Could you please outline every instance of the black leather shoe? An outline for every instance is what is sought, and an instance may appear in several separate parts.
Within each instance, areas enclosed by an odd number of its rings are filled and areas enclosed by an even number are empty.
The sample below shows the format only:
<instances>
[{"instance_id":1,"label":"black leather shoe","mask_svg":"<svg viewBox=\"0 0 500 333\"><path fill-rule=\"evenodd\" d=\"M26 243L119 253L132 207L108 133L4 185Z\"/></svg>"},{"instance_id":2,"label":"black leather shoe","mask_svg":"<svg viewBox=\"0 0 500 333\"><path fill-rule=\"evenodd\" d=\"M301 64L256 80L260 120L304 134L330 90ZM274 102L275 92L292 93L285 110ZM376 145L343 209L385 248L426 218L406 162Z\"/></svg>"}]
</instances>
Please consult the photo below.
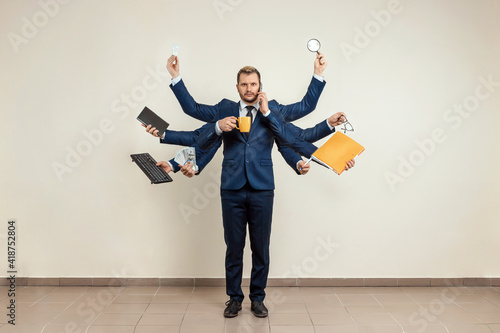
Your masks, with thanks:
<instances>
[{"instance_id":1,"label":"black leather shoe","mask_svg":"<svg viewBox=\"0 0 500 333\"><path fill-rule=\"evenodd\" d=\"M231 299L225 303L226 307L224 311L224 317L231 318L235 317L238 315L238 311L239 311L242 309L241 302L240 302L235 299Z\"/></svg>"},{"instance_id":2,"label":"black leather shoe","mask_svg":"<svg viewBox=\"0 0 500 333\"><path fill-rule=\"evenodd\" d=\"M264 304L263 301L252 301L251 306L251 310L255 316L260 318L264 318L268 316L268 310Z\"/></svg>"}]
</instances>

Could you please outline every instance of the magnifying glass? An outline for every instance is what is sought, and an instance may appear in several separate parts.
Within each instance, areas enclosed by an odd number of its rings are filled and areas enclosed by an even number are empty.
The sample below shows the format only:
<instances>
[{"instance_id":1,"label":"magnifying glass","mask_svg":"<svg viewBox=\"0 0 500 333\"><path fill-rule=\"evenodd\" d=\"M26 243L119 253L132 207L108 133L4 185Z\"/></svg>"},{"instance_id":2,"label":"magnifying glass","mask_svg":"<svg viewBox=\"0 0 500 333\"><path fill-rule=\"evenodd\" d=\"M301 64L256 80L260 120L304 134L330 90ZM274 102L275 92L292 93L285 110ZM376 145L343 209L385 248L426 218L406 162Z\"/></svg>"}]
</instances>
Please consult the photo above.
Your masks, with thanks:
<instances>
[{"instance_id":1,"label":"magnifying glass","mask_svg":"<svg viewBox=\"0 0 500 333\"><path fill-rule=\"evenodd\" d=\"M316 39L310 39L307 44L307 47L309 51L318 53L320 52L318 52L321 46L320 42Z\"/></svg>"}]
</instances>

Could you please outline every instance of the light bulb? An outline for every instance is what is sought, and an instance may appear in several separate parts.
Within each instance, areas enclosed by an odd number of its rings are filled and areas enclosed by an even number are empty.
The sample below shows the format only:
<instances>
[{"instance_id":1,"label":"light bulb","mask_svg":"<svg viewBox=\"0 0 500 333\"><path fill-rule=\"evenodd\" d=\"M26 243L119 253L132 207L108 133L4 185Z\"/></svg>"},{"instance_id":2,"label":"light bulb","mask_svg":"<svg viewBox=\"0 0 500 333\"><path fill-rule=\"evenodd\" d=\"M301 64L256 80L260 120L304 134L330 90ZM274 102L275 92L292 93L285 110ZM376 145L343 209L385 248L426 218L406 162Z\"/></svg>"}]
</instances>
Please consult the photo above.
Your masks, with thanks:
<instances>
[{"instance_id":1,"label":"light bulb","mask_svg":"<svg viewBox=\"0 0 500 333\"><path fill-rule=\"evenodd\" d=\"M172 47L172 55L177 56L178 54L179 48L180 48L177 44L173 44Z\"/></svg>"}]
</instances>

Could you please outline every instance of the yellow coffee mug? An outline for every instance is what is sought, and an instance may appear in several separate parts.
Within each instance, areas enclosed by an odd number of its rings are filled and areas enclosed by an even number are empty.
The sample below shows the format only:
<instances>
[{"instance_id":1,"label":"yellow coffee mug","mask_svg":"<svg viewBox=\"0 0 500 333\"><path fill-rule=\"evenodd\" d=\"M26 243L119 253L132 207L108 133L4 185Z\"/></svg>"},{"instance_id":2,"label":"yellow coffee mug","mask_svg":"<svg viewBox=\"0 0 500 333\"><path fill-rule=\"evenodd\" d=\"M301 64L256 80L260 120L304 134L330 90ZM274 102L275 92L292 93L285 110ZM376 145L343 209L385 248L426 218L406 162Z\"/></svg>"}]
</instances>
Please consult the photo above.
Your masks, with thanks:
<instances>
[{"instance_id":1,"label":"yellow coffee mug","mask_svg":"<svg viewBox=\"0 0 500 333\"><path fill-rule=\"evenodd\" d=\"M251 127L251 117L239 117L238 116L237 121L239 124L239 128L237 124L236 127L241 133L249 132Z\"/></svg>"}]
</instances>

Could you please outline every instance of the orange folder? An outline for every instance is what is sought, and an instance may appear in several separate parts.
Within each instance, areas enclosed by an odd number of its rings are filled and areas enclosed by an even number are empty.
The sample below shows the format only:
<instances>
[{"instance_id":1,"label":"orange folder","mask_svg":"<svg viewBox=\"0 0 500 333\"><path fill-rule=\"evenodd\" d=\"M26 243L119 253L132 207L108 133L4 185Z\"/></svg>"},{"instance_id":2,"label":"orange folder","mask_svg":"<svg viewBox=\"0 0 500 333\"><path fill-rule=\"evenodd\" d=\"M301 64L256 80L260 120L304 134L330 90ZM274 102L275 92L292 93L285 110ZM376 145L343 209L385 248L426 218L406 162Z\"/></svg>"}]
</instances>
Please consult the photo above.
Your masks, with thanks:
<instances>
[{"instance_id":1,"label":"orange folder","mask_svg":"<svg viewBox=\"0 0 500 333\"><path fill-rule=\"evenodd\" d=\"M335 132L320 148L315 151L311 157L311 159L324 166L334 171L339 175L344 171L347 164L346 162L361 154L366 149L348 136L340 132Z\"/></svg>"}]
</instances>

